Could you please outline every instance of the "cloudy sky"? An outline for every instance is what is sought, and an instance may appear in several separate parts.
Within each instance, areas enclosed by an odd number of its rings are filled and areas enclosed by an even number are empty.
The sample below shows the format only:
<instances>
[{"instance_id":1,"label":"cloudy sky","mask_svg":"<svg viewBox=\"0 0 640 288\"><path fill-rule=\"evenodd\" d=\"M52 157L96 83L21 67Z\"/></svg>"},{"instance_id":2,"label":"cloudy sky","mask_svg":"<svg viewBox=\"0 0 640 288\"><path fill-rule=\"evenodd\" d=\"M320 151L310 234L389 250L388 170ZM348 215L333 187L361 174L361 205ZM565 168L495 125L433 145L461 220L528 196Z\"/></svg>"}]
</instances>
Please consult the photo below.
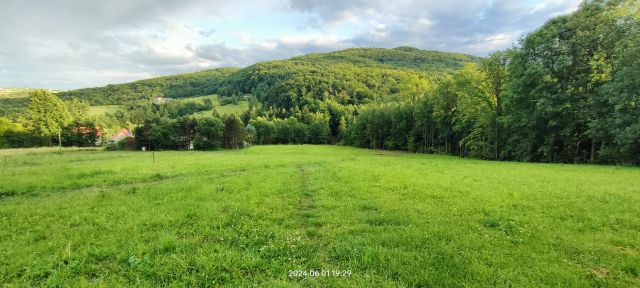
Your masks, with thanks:
<instances>
[{"instance_id":1,"label":"cloudy sky","mask_svg":"<svg viewBox=\"0 0 640 288\"><path fill-rule=\"evenodd\" d=\"M35 87L61 89L89 87L217 67L244 67L263 60L282 59L306 53L330 51L352 47L394 47L408 45L423 49L462 52L482 56L496 50L510 47L524 34L538 27L551 17L575 10L581 0L393 0L265 0L261 1L203 0L3 0L0 15L0 87Z\"/></svg>"}]
</instances>

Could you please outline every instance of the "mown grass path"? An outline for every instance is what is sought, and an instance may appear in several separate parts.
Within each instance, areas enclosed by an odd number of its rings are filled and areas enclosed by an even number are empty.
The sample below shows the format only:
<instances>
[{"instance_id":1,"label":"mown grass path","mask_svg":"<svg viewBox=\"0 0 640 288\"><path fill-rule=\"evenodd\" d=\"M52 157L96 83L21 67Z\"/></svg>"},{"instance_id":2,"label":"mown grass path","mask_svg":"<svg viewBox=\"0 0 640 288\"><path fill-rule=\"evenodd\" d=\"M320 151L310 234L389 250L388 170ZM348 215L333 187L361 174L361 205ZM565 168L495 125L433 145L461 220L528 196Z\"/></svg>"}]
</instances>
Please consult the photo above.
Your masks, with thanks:
<instances>
[{"instance_id":1,"label":"mown grass path","mask_svg":"<svg viewBox=\"0 0 640 288\"><path fill-rule=\"evenodd\" d=\"M201 152L157 152L155 164L149 152L64 151L63 155L45 150L1 150L2 164L0 176L0 283L9 286L186 286L353 287L492 287L497 286L528 287L631 287L640 286L640 169L625 167L489 162L442 156L368 150L345 147L305 146L259 146L237 151ZM350 270L351 276L289 277L289 270Z\"/></svg>"}]
</instances>

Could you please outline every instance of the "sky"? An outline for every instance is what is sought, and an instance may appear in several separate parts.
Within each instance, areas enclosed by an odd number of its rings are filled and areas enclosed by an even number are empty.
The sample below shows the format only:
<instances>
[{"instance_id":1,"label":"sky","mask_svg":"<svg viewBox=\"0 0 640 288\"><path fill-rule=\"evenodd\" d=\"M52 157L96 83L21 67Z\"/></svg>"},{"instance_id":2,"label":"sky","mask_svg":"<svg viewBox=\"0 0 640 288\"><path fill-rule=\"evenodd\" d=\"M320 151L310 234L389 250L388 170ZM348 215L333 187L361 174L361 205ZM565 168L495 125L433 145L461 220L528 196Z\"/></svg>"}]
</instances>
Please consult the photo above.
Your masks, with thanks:
<instances>
[{"instance_id":1,"label":"sky","mask_svg":"<svg viewBox=\"0 0 640 288\"><path fill-rule=\"evenodd\" d=\"M196 71L220 67L245 67L261 61L287 58L308 53L333 51L353 47L384 47L412 46L420 49L459 52L484 56L494 51L512 47L523 35L536 29L552 17L568 13L578 8L580 0L370 0L264 0L260 1L212 0L2 0L0 12L0 87L28 87L64 90L127 82L151 77Z\"/></svg>"}]
</instances>

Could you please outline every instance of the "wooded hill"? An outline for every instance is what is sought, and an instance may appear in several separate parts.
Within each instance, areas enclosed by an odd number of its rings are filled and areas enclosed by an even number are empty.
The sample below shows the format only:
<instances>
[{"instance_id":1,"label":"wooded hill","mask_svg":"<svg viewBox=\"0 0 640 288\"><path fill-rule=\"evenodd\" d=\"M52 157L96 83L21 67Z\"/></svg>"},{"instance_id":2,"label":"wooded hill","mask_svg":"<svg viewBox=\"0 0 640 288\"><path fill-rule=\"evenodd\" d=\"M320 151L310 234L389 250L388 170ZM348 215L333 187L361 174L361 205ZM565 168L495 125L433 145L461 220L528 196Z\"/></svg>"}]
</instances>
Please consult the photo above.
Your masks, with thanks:
<instances>
[{"instance_id":1,"label":"wooded hill","mask_svg":"<svg viewBox=\"0 0 640 288\"><path fill-rule=\"evenodd\" d=\"M223 68L155 78L122 84L108 85L104 87L80 89L58 93L59 97L63 99L74 97L87 101L92 105L118 104L138 100L158 97L181 98L217 94L225 96L254 93L261 100L288 109L291 105L290 99L276 99L283 90L295 90L313 98L336 98L341 102L362 102L362 100L397 93L398 84L411 77L437 77L463 67L465 63L477 62L479 57L462 54L420 50L412 47L399 47L394 49L372 48L356 48L328 53L318 53L300 56L285 60L262 62L243 69L233 68Z\"/></svg>"}]
</instances>

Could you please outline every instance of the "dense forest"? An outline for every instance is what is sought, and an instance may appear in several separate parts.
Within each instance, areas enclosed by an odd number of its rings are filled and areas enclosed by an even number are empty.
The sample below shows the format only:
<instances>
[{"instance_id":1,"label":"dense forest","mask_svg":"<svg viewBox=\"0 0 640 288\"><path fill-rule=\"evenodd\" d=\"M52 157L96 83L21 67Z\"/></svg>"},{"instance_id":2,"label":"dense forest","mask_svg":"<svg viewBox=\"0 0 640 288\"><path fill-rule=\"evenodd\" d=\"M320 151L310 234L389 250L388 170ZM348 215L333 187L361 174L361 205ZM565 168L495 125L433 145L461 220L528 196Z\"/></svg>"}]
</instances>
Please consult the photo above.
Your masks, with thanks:
<instances>
[{"instance_id":1,"label":"dense forest","mask_svg":"<svg viewBox=\"0 0 640 288\"><path fill-rule=\"evenodd\" d=\"M428 51L404 46L392 49L372 48L354 48L336 52L311 54L284 60L263 62L242 69L224 68L108 86L57 93L63 101L79 101L86 104L120 104L125 106L113 116L118 124L135 126L138 142L155 149L195 149L237 148L246 144L333 143L378 149L402 150L427 153L441 153L485 159L547 162L640 164L640 3L629 0L591 0L583 2L576 12L554 18L524 38L511 49L497 52L482 58L462 54ZM181 98L217 94L226 102L233 102L244 96L251 102L247 111L234 117L214 114L204 117L191 114L211 108L191 105L168 104L158 105L149 100L159 97ZM31 130L27 116L1 120L4 126L17 125Z\"/></svg>"}]
</instances>

